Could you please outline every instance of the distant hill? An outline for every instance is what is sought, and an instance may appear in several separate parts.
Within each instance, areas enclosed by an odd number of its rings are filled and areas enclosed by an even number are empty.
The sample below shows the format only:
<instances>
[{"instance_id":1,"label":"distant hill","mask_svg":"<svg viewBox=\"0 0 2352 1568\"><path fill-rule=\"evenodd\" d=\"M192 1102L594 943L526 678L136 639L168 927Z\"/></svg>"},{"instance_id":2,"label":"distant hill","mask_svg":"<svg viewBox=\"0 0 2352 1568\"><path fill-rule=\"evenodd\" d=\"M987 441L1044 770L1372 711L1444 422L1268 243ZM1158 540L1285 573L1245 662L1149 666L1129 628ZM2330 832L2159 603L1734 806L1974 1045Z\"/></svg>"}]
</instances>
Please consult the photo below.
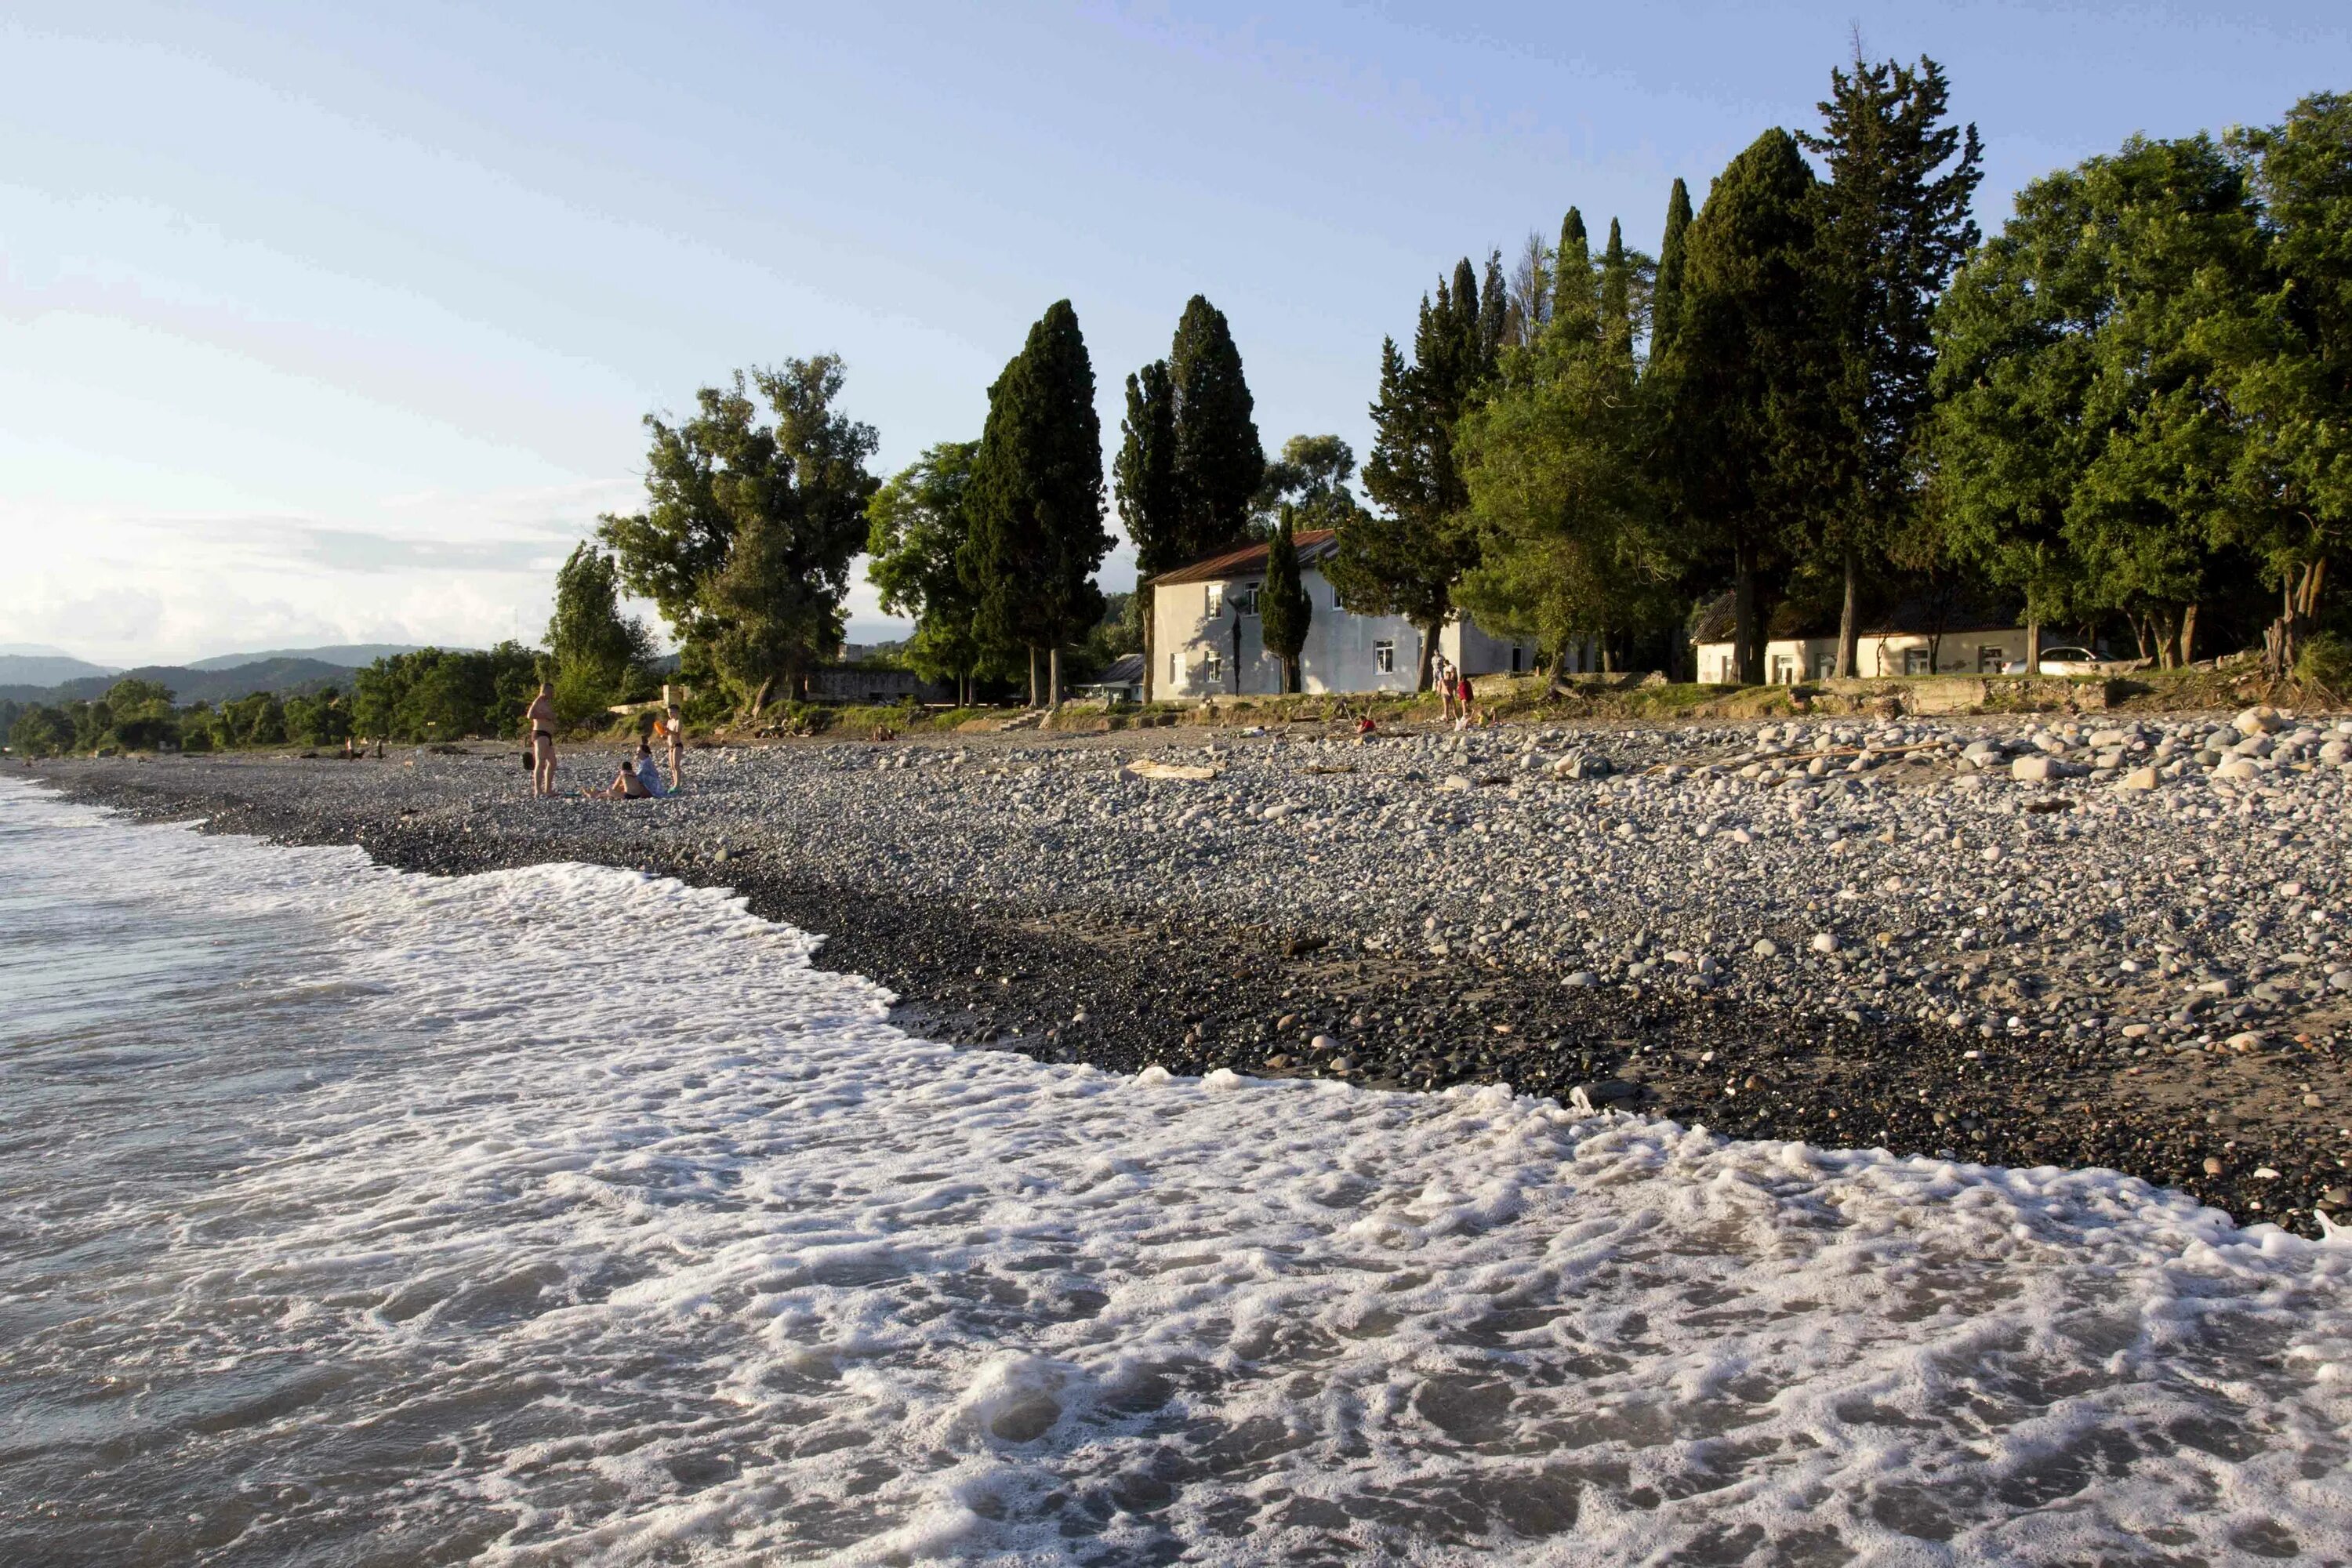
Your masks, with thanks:
<instances>
[{"instance_id":1,"label":"distant hill","mask_svg":"<svg viewBox=\"0 0 2352 1568\"><path fill-rule=\"evenodd\" d=\"M105 677L112 672L106 667L61 654L0 654L0 687L46 688L79 679Z\"/></svg>"},{"instance_id":2,"label":"distant hill","mask_svg":"<svg viewBox=\"0 0 2352 1568\"><path fill-rule=\"evenodd\" d=\"M183 706L199 700L217 705L258 691L272 691L281 696L306 695L330 685L348 688L352 671L351 668L310 658L280 658L246 663L228 669L202 669L193 667L143 667L130 670L68 680L27 697L9 689L0 694L19 700L61 701L100 698L118 679L134 679L159 682L173 692L175 703Z\"/></svg>"},{"instance_id":3,"label":"distant hill","mask_svg":"<svg viewBox=\"0 0 2352 1568\"><path fill-rule=\"evenodd\" d=\"M186 668L200 671L226 670L262 662L291 659L314 661L351 668L364 667L383 658L415 651L425 645L359 644L280 649L217 656L192 661Z\"/></svg>"}]
</instances>

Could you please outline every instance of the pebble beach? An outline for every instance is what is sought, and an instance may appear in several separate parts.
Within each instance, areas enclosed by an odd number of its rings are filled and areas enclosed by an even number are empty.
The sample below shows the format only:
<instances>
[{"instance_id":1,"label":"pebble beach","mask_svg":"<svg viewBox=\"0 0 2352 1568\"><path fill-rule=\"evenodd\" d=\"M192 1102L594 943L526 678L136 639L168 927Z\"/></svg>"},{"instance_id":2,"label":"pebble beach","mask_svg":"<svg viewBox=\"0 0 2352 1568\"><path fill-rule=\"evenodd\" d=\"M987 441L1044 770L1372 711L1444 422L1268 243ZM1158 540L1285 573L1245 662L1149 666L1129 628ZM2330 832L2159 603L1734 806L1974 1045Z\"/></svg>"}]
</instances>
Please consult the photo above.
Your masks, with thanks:
<instances>
[{"instance_id":1,"label":"pebble beach","mask_svg":"<svg viewBox=\"0 0 2352 1568\"><path fill-rule=\"evenodd\" d=\"M502 743L396 750L383 761L281 755L87 760L42 765L35 775L84 801L289 843L361 843L381 862L439 874L575 860L737 889L754 912L823 935L819 964L869 975L898 994L899 1021L932 1039L1126 1071L1328 1078L1414 1090L1479 1082L1733 1134L2029 1167L2106 1167L2310 1236L2352 1205L2352 1080L2344 1056L2352 978L2345 882L2352 721L2254 707L2239 713L1403 730L1360 739L1338 725L971 734L696 748L679 796L654 802L530 798L515 750ZM584 791L611 775L610 748L565 749L562 786Z\"/></svg>"}]
</instances>

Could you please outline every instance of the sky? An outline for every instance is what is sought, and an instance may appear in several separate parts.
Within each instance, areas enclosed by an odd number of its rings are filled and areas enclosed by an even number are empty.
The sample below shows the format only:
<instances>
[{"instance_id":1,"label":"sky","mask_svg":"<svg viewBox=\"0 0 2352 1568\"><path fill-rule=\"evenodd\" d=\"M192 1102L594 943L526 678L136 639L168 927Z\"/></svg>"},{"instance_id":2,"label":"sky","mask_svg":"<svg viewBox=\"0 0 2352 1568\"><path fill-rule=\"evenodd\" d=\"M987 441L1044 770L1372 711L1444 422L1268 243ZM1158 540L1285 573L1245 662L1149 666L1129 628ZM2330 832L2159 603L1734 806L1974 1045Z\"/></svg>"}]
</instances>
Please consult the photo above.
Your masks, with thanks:
<instances>
[{"instance_id":1,"label":"sky","mask_svg":"<svg viewBox=\"0 0 2352 1568\"><path fill-rule=\"evenodd\" d=\"M1857 29L1870 57L1938 59L1987 149L1979 221L1995 230L2023 183L2123 141L2270 121L2306 92L2352 88L2352 6L2335 5L143 5L16 0L0 23L0 550L11 581L0 638L121 666L309 644L397 641L476 646L544 630L554 568L603 513L640 504L646 412L680 410L738 367L830 352L846 361L845 410L878 428L880 472L982 428L988 386L1048 303L1071 299L1091 349L1107 446L1116 445L1125 375L1164 353L1185 299L1204 292L1231 320L1269 451L1292 434L1338 432L1363 453L1381 336L1409 334L1418 300L1457 258L1556 230L1568 205L1654 250L1675 176L1702 201L1711 174L1768 126L1806 127ZM849 608L854 639L894 635L860 569ZM1132 581L1123 546L1104 566L1106 587Z\"/></svg>"}]
</instances>

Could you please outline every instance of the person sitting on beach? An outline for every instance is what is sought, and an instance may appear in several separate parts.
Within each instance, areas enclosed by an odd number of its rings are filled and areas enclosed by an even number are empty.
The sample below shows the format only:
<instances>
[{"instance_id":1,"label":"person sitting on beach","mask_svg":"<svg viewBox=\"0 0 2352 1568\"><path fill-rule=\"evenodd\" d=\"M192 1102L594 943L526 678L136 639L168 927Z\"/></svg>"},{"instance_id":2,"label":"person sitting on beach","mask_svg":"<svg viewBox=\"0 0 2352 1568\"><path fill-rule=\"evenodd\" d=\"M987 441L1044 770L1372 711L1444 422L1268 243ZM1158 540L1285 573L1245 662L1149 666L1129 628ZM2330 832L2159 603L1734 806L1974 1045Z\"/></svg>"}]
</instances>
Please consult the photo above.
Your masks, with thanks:
<instances>
[{"instance_id":1,"label":"person sitting on beach","mask_svg":"<svg viewBox=\"0 0 2352 1568\"><path fill-rule=\"evenodd\" d=\"M606 790L592 792L593 797L616 800L653 798L653 792L648 789L638 771L634 759L625 756L611 785Z\"/></svg>"},{"instance_id":2,"label":"person sitting on beach","mask_svg":"<svg viewBox=\"0 0 2352 1568\"><path fill-rule=\"evenodd\" d=\"M639 781L651 797L659 798L669 793L663 781L649 744L641 741L636 751L634 767Z\"/></svg>"},{"instance_id":3,"label":"person sitting on beach","mask_svg":"<svg viewBox=\"0 0 2352 1568\"><path fill-rule=\"evenodd\" d=\"M555 793L554 709L551 682L541 681L537 695L526 709L525 715L529 727L533 764L533 796L538 797L550 796Z\"/></svg>"}]
</instances>

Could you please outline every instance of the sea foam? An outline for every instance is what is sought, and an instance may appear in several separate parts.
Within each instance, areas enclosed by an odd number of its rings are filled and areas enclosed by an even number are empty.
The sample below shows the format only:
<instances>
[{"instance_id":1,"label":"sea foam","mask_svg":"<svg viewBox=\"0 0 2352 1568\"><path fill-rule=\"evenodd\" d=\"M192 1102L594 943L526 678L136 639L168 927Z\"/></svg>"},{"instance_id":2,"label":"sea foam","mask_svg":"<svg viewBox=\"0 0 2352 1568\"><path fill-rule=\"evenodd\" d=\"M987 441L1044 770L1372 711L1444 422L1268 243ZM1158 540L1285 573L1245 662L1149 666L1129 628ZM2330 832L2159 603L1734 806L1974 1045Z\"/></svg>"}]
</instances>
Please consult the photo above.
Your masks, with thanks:
<instances>
[{"instance_id":1,"label":"sea foam","mask_svg":"<svg viewBox=\"0 0 2352 1568\"><path fill-rule=\"evenodd\" d=\"M371 867L356 850L296 850L116 823L10 788L0 806L0 867L28 908L45 896L126 910L124 930L247 931L241 1010L175 1048L191 1071L268 1065L204 1183L152 1181L121 1161L91 1212L32 1198L64 1139L121 1139L179 1114L121 1068L90 1125L0 1115L0 1301L5 1421L0 1425L0 1545L58 1544L61 1560L478 1560L493 1563L982 1561L2043 1563L2351 1552L2352 1250L2252 1226L2115 1173L2006 1169L1720 1138L1657 1120L1583 1116L1494 1087L1414 1097L1328 1083L1108 1074L925 1043L893 1027L879 987L810 967L817 938L756 920L729 893L576 864L437 880ZM11 1076L140 1034L79 990L11 1040ZM77 1266L93 1214L151 1243ZM108 1509L138 1531L70 1533ZM152 1030L158 992L124 981Z\"/></svg>"}]
</instances>

